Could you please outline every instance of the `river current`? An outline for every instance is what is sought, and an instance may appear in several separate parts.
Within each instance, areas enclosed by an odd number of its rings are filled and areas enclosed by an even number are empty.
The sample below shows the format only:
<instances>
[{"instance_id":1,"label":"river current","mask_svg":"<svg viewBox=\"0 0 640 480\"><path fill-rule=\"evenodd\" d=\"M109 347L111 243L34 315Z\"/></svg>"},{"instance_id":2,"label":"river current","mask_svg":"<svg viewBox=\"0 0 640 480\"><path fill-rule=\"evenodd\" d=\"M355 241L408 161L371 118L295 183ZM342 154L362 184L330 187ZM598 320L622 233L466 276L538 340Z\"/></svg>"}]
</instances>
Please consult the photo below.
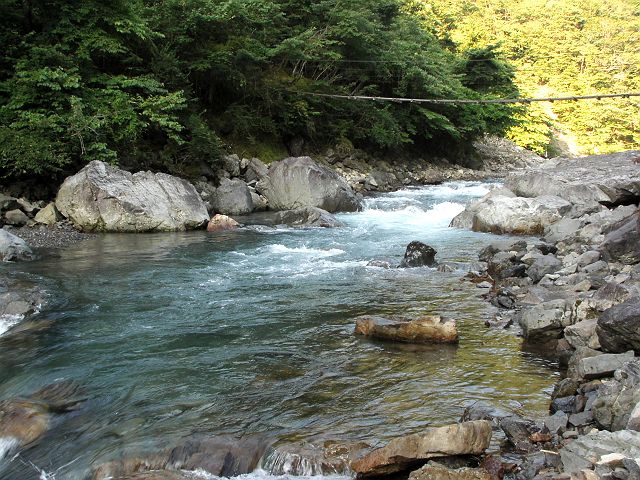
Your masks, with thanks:
<instances>
[{"instance_id":1,"label":"river current","mask_svg":"<svg viewBox=\"0 0 640 480\"><path fill-rule=\"evenodd\" d=\"M509 409L544 414L550 389L557 378L556 366L520 350L521 341L512 332L485 328L484 321L496 311L480 297L481 290L461 279L483 246L495 240L495 236L447 228L450 221L470 201L488 192L491 183L454 182L436 186L407 189L367 199L363 212L337 215L346 227L331 229L306 229L255 227L214 234L203 232L138 235L104 235L28 264L2 265L5 273L36 281L46 288L50 300L39 316L52 324L17 340L6 334L0 338L0 399L29 394L47 384L66 379L78 381L87 400L78 411L57 417L47 434L16 457L8 438L0 438L0 478L88 479L92 467L115 458L166 446L192 435L266 435L277 444L302 443L317 445L327 440L362 441L377 445L428 426L457 422L465 406L480 400ZM353 336L354 318L364 314L434 313L458 320L460 346L414 346L374 341ZM460 262L457 271L446 273L427 268L389 269L367 266L369 261L382 259L398 265L408 242L418 239L436 248L438 261ZM246 476L250 478L274 478L267 468Z\"/></svg>"}]
</instances>

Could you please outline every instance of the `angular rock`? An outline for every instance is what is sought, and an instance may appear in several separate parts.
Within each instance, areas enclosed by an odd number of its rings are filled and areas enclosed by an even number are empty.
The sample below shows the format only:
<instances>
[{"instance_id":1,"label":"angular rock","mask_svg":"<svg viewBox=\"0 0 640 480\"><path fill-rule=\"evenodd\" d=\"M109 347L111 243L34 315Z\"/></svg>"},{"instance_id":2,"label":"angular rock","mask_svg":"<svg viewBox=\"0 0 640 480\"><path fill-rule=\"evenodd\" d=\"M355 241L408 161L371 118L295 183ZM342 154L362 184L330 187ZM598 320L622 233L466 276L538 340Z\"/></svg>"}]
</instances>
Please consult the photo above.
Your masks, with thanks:
<instances>
[{"instance_id":1,"label":"angular rock","mask_svg":"<svg viewBox=\"0 0 640 480\"><path fill-rule=\"evenodd\" d=\"M547 274L553 273L562 268L562 262L553 255L545 255L536 259L527 271L527 275L531 278L534 283L538 282Z\"/></svg>"},{"instance_id":2,"label":"angular rock","mask_svg":"<svg viewBox=\"0 0 640 480\"><path fill-rule=\"evenodd\" d=\"M600 247L603 258L608 261L615 261L627 264L635 264L640 262L640 212L637 212L616 224L610 232L606 234L604 241Z\"/></svg>"},{"instance_id":3,"label":"angular rock","mask_svg":"<svg viewBox=\"0 0 640 480\"><path fill-rule=\"evenodd\" d=\"M216 232L236 229L240 227L239 223L230 217L221 214L217 214L211 218L207 226L207 232Z\"/></svg>"},{"instance_id":4,"label":"angular rock","mask_svg":"<svg viewBox=\"0 0 640 480\"><path fill-rule=\"evenodd\" d=\"M437 265L435 258L437 251L428 245L418 241L411 241L407 247L403 259L400 264L400 268L409 268L426 266L429 267L433 267Z\"/></svg>"},{"instance_id":5,"label":"angular rock","mask_svg":"<svg viewBox=\"0 0 640 480\"><path fill-rule=\"evenodd\" d=\"M544 236L545 240L549 242L556 243L561 241L565 241L575 236L578 231L585 224L582 220L574 218L563 217L562 219L555 223L550 225L545 229Z\"/></svg>"},{"instance_id":6,"label":"angular rock","mask_svg":"<svg viewBox=\"0 0 640 480\"><path fill-rule=\"evenodd\" d=\"M594 318L581 321L572 325L565 327L564 332L564 336L565 338L573 348L584 347L588 347L592 349L600 349L600 343L596 334L597 319Z\"/></svg>"},{"instance_id":7,"label":"angular rock","mask_svg":"<svg viewBox=\"0 0 640 480\"><path fill-rule=\"evenodd\" d=\"M570 203L558 197L541 197L533 199L529 198L513 197L491 192L480 200L468 206L466 210L452 220L450 227L468 228L474 231L502 234L506 233L528 235L542 234L546 227L560 220L571 208Z\"/></svg>"},{"instance_id":8,"label":"angular rock","mask_svg":"<svg viewBox=\"0 0 640 480\"><path fill-rule=\"evenodd\" d=\"M346 181L335 172L314 162L310 157L292 157L273 163L269 169L269 174L258 183L256 189L267 198L271 209L276 210L289 210L304 207L319 207L331 213L339 211L357 211L360 207L360 202Z\"/></svg>"},{"instance_id":9,"label":"angular rock","mask_svg":"<svg viewBox=\"0 0 640 480\"><path fill-rule=\"evenodd\" d=\"M22 210L16 209L15 210L11 210L5 213L4 217L7 224L15 226L24 226L29 222L29 218Z\"/></svg>"},{"instance_id":10,"label":"angular rock","mask_svg":"<svg viewBox=\"0 0 640 480\"><path fill-rule=\"evenodd\" d=\"M56 208L79 228L85 231L135 232L158 231L177 231L200 228L208 222L209 216L205 205L193 186L185 180L162 173L140 172L133 174L94 160L75 175L67 178L61 186L56 199Z\"/></svg>"},{"instance_id":11,"label":"angular rock","mask_svg":"<svg viewBox=\"0 0 640 480\"><path fill-rule=\"evenodd\" d=\"M618 354L605 354L582 358L577 365L577 373L580 378L589 379L601 378L612 375L616 370L621 368L627 363L634 358L634 351Z\"/></svg>"},{"instance_id":12,"label":"angular rock","mask_svg":"<svg viewBox=\"0 0 640 480\"><path fill-rule=\"evenodd\" d=\"M222 157L221 159L224 170L229 173L231 177L239 177L241 168L240 169L241 163L240 158L235 153L231 155L227 155Z\"/></svg>"},{"instance_id":13,"label":"angular rock","mask_svg":"<svg viewBox=\"0 0 640 480\"><path fill-rule=\"evenodd\" d=\"M351 468L360 477L367 477L378 476L406 470L419 463L430 459L458 455L478 455L485 451L490 442L492 433L491 423L484 420L480 420L441 427L427 427L420 433L394 439L385 446L375 450L351 463Z\"/></svg>"},{"instance_id":14,"label":"angular rock","mask_svg":"<svg viewBox=\"0 0 640 480\"><path fill-rule=\"evenodd\" d=\"M243 159L243 164L245 171L244 176L246 183L258 182L264 178L268 175L268 168L262 161L257 158L252 158L248 160Z\"/></svg>"},{"instance_id":15,"label":"angular rock","mask_svg":"<svg viewBox=\"0 0 640 480\"><path fill-rule=\"evenodd\" d=\"M491 476L486 470L479 468L463 468L453 469L440 465L432 464L428 464L412 472L409 476L409 480L491 480Z\"/></svg>"},{"instance_id":16,"label":"angular rock","mask_svg":"<svg viewBox=\"0 0 640 480\"><path fill-rule=\"evenodd\" d=\"M277 224L283 224L291 226L304 227L320 227L331 228L345 226L335 216L326 211L316 207L304 207L299 209L280 211L275 214L275 220Z\"/></svg>"},{"instance_id":17,"label":"angular rock","mask_svg":"<svg viewBox=\"0 0 640 480\"><path fill-rule=\"evenodd\" d=\"M527 450L531 447L530 436L534 433L540 430L534 422L517 416L502 418L499 425L507 437L508 440L519 450Z\"/></svg>"},{"instance_id":18,"label":"angular rock","mask_svg":"<svg viewBox=\"0 0 640 480\"><path fill-rule=\"evenodd\" d=\"M355 333L366 336L395 341L413 343L458 343L458 333L455 320L445 320L438 316L425 316L413 319L409 318L397 317L364 316L356 319Z\"/></svg>"},{"instance_id":19,"label":"angular rock","mask_svg":"<svg viewBox=\"0 0 640 480\"><path fill-rule=\"evenodd\" d=\"M605 310L597 321L596 332L603 351L614 353L620 353L631 349L640 354L640 297L635 296L624 302Z\"/></svg>"},{"instance_id":20,"label":"angular rock","mask_svg":"<svg viewBox=\"0 0 640 480\"><path fill-rule=\"evenodd\" d=\"M615 431L625 429L629 422L633 411L640 400L640 359L635 359L616 372L614 378L603 383L597 392L597 397L593 404L592 410L596 421L600 428Z\"/></svg>"},{"instance_id":21,"label":"angular rock","mask_svg":"<svg viewBox=\"0 0 640 480\"><path fill-rule=\"evenodd\" d=\"M36 223L42 224L50 226L62 220L63 218L62 216L55 206L55 202L52 202L42 209L35 215L34 219Z\"/></svg>"},{"instance_id":22,"label":"angular rock","mask_svg":"<svg viewBox=\"0 0 640 480\"><path fill-rule=\"evenodd\" d=\"M257 211L258 212L267 210L268 206L268 202L266 198L260 195L255 192L251 192L252 203L253 207L253 211Z\"/></svg>"},{"instance_id":23,"label":"angular rock","mask_svg":"<svg viewBox=\"0 0 640 480\"><path fill-rule=\"evenodd\" d=\"M519 318L519 322L523 330L524 337L528 342L541 343L554 339L561 338L563 329L571 323L571 313L566 301L562 299L553 300L536 305L522 311Z\"/></svg>"},{"instance_id":24,"label":"angular rock","mask_svg":"<svg viewBox=\"0 0 640 480\"><path fill-rule=\"evenodd\" d=\"M220 185L210 197L209 200L213 209L218 213L226 215L242 215L247 214L253 211L253 201L250 190L245 182L236 178L231 180L224 178L220 180Z\"/></svg>"},{"instance_id":25,"label":"angular rock","mask_svg":"<svg viewBox=\"0 0 640 480\"><path fill-rule=\"evenodd\" d=\"M549 432L554 435L562 432L567 426L569 417L566 412L560 411L555 412L554 414L548 417L544 421L544 423Z\"/></svg>"},{"instance_id":26,"label":"angular rock","mask_svg":"<svg viewBox=\"0 0 640 480\"><path fill-rule=\"evenodd\" d=\"M34 256L33 252L23 239L10 233L4 229L0 229L0 257L4 262L13 261L33 260Z\"/></svg>"},{"instance_id":27,"label":"angular rock","mask_svg":"<svg viewBox=\"0 0 640 480\"><path fill-rule=\"evenodd\" d=\"M600 431L595 430L586 435L581 436L566 445L560 450L560 454L563 465L564 472L568 474L574 474L583 469L593 469L598 462L604 457L613 453L621 454L625 458L636 458L640 457L640 433L626 430L616 432Z\"/></svg>"}]
</instances>

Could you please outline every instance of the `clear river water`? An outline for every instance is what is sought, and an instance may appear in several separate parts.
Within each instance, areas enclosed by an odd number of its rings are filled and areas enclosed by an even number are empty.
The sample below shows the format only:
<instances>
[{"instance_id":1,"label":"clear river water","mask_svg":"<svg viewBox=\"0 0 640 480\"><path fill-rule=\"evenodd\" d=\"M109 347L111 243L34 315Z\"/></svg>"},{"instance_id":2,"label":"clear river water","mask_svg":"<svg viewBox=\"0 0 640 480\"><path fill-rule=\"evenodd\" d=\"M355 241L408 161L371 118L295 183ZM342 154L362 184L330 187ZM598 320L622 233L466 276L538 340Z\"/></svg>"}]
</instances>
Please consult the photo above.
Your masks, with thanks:
<instances>
[{"instance_id":1,"label":"clear river water","mask_svg":"<svg viewBox=\"0 0 640 480\"><path fill-rule=\"evenodd\" d=\"M496 311L480 297L481 291L462 277L481 247L495 240L495 236L447 228L450 220L470 201L488 192L489 183L454 182L443 185L408 189L367 199L363 212L337 215L347 226L333 229L305 229L254 227L214 234L203 232L137 235L104 235L33 262L0 267L6 273L37 281L46 288L50 300L39 316L52 324L16 341L8 333L0 338L0 399L29 394L50 383L68 378L79 382L88 399L77 412L57 417L46 435L16 456L0 431L0 478L85 479L96 465L118 457L169 445L194 434L239 436L260 433L280 444L303 442L313 445L327 440L362 441L376 445L427 426L457 422L465 406L479 399L514 410L543 413L548 405L549 392L558 375L556 365L521 351L521 341L512 332L485 328L484 321ZM354 318L364 314L405 314L433 313L457 320L460 332L460 346L414 346L381 342L353 336ZM408 242L420 239L438 250L437 260L461 262L459 270L447 274L430 268L390 269L366 266L370 260L387 259L397 266ZM266 478L289 473L265 468L246 477Z\"/></svg>"}]
</instances>

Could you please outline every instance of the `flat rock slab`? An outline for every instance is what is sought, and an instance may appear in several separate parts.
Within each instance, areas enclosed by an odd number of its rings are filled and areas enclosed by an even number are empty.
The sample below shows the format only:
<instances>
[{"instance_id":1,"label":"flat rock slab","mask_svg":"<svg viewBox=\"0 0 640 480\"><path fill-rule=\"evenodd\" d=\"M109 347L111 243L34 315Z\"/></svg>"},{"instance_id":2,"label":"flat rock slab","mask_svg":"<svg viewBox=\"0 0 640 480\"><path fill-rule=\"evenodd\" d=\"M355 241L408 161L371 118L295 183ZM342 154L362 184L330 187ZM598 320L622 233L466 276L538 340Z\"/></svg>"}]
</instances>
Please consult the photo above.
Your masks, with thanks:
<instances>
[{"instance_id":1,"label":"flat rock slab","mask_svg":"<svg viewBox=\"0 0 640 480\"><path fill-rule=\"evenodd\" d=\"M491 421L483 420L479 420L440 427L429 427L420 433L394 439L385 446L375 450L351 463L351 468L360 478L385 475L406 470L418 463L434 458L461 455L477 455L483 453L489 445L492 433Z\"/></svg>"},{"instance_id":2,"label":"flat rock slab","mask_svg":"<svg viewBox=\"0 0 640 480\"><path fill-rule=\"evenodd\" d=\"M401 342L416 343L457 343L459 339L455 320L444 320L438 316L425 316L413 319L400 317L365 316L356 319L355 333L371 337Z\"/></svg>"},{"instance_id":3,"label":"flat rock slab","mask_svg":"<svg viewBox=\"0 0 640 480\"><path fill-rule=\"evenodd\" d=\"M634 351L618 354L605 354L584 358L579 361L577 365L577 372L580 377L586 379L592 379L610 376L617 370L621 368L629 362L634 359Z\"/></svg>"}]
</instances>

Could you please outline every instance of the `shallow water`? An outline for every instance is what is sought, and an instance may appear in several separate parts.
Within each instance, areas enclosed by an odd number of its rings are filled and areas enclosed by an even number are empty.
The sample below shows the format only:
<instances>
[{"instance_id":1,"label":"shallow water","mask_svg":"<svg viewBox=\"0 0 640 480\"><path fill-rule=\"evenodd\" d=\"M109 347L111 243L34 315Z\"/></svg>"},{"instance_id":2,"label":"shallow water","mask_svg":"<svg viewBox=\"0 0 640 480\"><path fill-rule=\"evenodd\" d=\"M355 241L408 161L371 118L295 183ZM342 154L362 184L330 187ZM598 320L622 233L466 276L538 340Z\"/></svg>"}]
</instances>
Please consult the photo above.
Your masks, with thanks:
<instances>
[{"instance_id":1,"label":"shallow water","mask_svg":"<svg viewBox=\"0 0 640 480\"><path fill-rule=\"evenodd\" d=\"M0 465L0 478L37 478L35 466L60 479L84 479L92 467L121 455L170 445L193 433L241 435L263 433L278 442L365 441L375 445L426 426L458 421L465 405L481 399L510 408L542 413L548 405L548 392L557 377L556 366L519 350L521 341L510 332L486 329L483 324L495 311L479 297L481 291L461 278L481 247L496 237L446 227L466 202L487 193L487 183L456 182L439 186L407 189L368 200L364 212L338 215L347 227L334 229L251 228L215 234L203 232L143 235L105 235L39 261L7 267L23 269L21 275L43 282L52 299L41 315L53 325L18 342L6 335L0 339L0 399L31 392L60 379L77 379L89 399L80 411L56 418L52 430L39 442L12 460L10 451ZM459 321L460 346L412 346L373 341L353 336L353 318L361 314L437 313ZM390 270L366 266L371 259L387 259L398 265L408 242L419 239L438 250L437 259L463 263L457 272L443 273L427 268ZM269 476L261 470L249 478Z\"/></svg>"}]
</instances>

